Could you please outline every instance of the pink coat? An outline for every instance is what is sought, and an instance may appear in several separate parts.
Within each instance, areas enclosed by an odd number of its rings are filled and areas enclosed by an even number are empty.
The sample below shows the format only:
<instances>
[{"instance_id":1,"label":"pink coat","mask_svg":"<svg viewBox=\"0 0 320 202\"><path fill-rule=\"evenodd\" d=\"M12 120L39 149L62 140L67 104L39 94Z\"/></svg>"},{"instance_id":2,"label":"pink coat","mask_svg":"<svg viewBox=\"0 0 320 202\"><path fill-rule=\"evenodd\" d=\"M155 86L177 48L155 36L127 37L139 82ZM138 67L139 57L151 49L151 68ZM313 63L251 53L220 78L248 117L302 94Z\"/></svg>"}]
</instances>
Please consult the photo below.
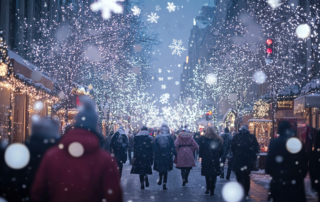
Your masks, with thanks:
<instances>
[{"instance_id":1,"label":"pink coat","mask_svg":"<svg viewBox=\"0 0 320 202\"><path fill-rule=\"evenodd\" d=\"M177 153L177 162L176 166L177 168L188 167L194 167L195 165L195 160L193 155L193 151L194 152L199 149L199 147L195 140L193 139L193 135L192 133L184 132L180 132L177 139L175 141L175 146Z\"/></svg>"}]
</instances>

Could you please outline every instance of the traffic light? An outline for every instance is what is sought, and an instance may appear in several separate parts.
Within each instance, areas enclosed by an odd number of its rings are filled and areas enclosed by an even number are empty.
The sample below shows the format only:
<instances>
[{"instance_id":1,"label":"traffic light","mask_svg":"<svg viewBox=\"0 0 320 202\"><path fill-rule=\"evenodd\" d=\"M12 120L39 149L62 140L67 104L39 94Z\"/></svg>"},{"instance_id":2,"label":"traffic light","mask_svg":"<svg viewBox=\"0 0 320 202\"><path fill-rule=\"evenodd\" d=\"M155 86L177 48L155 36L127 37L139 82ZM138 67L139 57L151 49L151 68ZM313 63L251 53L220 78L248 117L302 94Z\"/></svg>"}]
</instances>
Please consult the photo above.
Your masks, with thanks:
<instances>
[{"instance_id":1,"label":"traffic light","mask_svg":"<svg viewBox=\"0 0 320 202\"><path fill-rule=\"evenodd\" d=\"M269 65L273 62L273 58L274 50L273 45L274 43L272 39L267 39L266 42L266 58L265 60L267 65Z\"/></svg>"},{"instance_id":2,"label":"traffic light","mask_svg":"<svg viewBox=\"0 0 320 202\"><path fill-rule=\"evenodd\" d=\"M210 111L206 113L206 121L212 120L212 111Z\"/></svg>"}]
</instances>

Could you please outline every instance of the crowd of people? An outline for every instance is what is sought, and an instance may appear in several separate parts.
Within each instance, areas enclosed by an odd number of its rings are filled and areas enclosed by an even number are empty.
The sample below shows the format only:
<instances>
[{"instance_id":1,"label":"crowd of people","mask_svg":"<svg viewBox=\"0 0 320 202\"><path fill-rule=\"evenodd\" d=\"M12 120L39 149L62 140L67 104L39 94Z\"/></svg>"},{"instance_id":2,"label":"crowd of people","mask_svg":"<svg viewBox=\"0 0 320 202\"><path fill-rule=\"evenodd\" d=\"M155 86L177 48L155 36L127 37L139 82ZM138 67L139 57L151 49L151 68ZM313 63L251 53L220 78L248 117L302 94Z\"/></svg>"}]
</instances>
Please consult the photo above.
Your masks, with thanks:
<instances>
[{"instance_id":1,"label":"crowd of people","mask_svg":"<svg viewBox=\"0 0 320 202\"><path fill-rule=\"evenodd\" d=\"M153 170L159 173L158 185L162 185L163 190L167 190L168 174L175 167L181 171L181 178L182 186L187 186L189 179L189 175L198 157L201 162L201 173L206 183L206 189L204 194L214 195L215 186L218 177L224 178L224 166L226 162L228 166L226 179L230 180L231 171L235 172L237 182L242 185L245 196L249 196L250 184L250 173L255 169L254 165L259 155L259 145L255 136L250 134L248 125L244 125L240 128L238 133L231 134L227 127L221 135L216 127L206 127L201 136L199 132L194 134L186 127L182 127L176 136L171 134L169 126L165 124L161 125L155 137L151 134L147 127L143 126L137 133L126 134L123 126L119 127L107 141L97 130L98 120L94 102L88 98L82 98L82 108L76 116L74 125L67 130L60 138L58 125L53 119L45 118L33 123L31 136L26 145L30 152L30 159L27 165L21 169L14 169L7 165L4 158L5 145L1 145L0 172L0 196L9 201L31 201L35 202L46 201L54 202L67 201L94 201L123 202L123 196L120 183L124 163L128 160L132 166L130 174L139 175L142 190L149 186L148 175L152 175ZM312 155L308 156L303 148L295 153L289 152L285 144L293 134L289 122L282 122L278 128L279 137L271 140L266 162L266 173L272 177L269 193L269 199L276 202L285 201L302 202L306 201L304 186L304 180L309 169L313 187L319 194L320 190L319 180L320 160L320 138L316 139Z\"/></svg>"}]
</instances>

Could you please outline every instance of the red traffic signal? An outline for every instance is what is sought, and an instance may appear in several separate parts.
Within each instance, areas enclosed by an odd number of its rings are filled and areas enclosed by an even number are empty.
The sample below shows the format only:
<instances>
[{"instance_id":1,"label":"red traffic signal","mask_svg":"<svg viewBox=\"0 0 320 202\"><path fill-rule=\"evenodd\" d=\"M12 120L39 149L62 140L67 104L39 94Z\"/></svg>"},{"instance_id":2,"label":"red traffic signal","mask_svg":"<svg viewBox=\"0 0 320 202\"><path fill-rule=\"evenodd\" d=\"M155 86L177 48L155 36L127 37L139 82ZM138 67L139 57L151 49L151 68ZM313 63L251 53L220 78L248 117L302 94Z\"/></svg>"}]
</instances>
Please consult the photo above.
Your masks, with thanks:
<instances>
[{"instance_id":1,"label":"red traffic signal","mask_svg":"<svg viewBox=\"0 0 320 202\"><path fill-rule=\"evenodd\" d=\"M271 48L267 48L266 53L268 54L272 54L272 52L273 52Z\"/></svg>"},{"instance_id":2,"label":"red traffic signal","mask_svg":"<svg viewBox=\"0 0 320 202\"><path fill-rule=\"evenodd\" d=\"M271 45L273 42L273 40L271 39L267 39L266 43L267 45Z\"/></svg>"},{"instance_id":3,"label":"red traffic signal","mask_svg":"<svg viewBox=\"0 0 320 202\"><path fill-rule=\"evenodd\" d=\"M211 115L212 115L212 111L209 111L208 114Z\"/></svg>"}]
</instances>

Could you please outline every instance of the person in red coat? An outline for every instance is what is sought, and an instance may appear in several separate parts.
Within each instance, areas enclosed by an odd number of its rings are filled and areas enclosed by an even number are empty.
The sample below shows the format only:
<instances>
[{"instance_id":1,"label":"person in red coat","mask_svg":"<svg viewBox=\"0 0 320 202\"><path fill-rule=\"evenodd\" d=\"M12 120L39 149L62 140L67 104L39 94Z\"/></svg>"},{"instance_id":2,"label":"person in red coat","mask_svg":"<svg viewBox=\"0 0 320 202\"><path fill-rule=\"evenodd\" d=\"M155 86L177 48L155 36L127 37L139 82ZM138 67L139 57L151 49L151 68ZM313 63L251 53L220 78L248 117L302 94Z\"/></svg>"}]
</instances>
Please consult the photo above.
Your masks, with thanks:
<instances>
[{"instance_id":1,"label":"person in red coat","mask_svg":"<svg viewBox=\"0 0 320 202\"><path fill-rule=\"evenodd\" d=\"M98 117L95 111L95 105L93 101L87 97L83 98L82 109L76 116L75 129L68 131L57 145L47 151L43 159L38 170L34 183L31 190L31 199L35 202L60 202L69 201L78 202L82 201L99 202L107 201L108 202L123 202L122 191L120 185L120 177L117 168L117 161L107 152L101 149L102 141L103 137L96 132Z\"/></svg>"}]
</instances>

